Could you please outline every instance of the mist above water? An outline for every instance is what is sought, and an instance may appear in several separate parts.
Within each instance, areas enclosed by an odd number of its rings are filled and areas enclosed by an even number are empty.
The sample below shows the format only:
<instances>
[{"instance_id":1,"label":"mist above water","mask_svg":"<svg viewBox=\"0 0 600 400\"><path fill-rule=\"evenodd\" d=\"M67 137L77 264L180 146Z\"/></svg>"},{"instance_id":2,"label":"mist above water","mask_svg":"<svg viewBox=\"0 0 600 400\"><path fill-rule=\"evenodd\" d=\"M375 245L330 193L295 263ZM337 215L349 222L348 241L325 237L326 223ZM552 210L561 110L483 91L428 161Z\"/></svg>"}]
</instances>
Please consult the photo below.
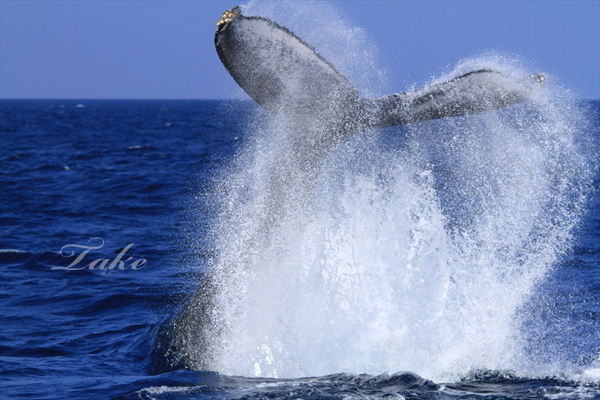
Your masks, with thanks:
<instances>
[{"instance_id":1,"label":"mist above water","mask_svg":"<svg viewBox=\"0 0 600 400\"><path fill-rule=\"evenodd\" d=\"M361 133L332 149L327 156L304 169L289 161L301 150L294 146L302 132L294 131L263 111L247 124L253 138L223 179L227 195L222 204L222 216L212 229L218 254L211 270L216 282L212 369L230 375L282 377L314 376L342 372L375 374L407 370L431 379L453 379L478 368L503 369L537 373L523 350L528 333L520 322L528 313L527 302L538 284L570 248L573 228L581 217L591 173L581 133L587 122L567 92L551 82L526 103L487 113ZM290 28L325 56L364 93L380 93L384 80L376 61L375 48L364 32L346 23L328 4L251 3L243 12L267 16ZM470 70L489 68L508 75L527 76L533 72L506 58L488 55L463 61L450 72L431 81L445 81ZM326 14L327 25L314 20Z\"/></svg>"}]
</instances>

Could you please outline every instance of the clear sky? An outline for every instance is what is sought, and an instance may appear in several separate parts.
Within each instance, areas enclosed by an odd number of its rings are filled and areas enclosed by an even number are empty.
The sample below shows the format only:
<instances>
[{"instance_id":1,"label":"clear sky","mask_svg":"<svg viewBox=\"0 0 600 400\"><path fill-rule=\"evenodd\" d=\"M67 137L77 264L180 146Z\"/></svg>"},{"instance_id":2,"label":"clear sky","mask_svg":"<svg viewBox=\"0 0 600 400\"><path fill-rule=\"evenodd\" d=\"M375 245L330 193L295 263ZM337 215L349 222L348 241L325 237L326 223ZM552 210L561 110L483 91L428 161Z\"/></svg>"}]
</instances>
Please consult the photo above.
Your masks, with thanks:
<instances>
[{"instance_id":1,"label":"clear sky","mask_svg":"<svg viewBox=\"0 0 600 400\"><path fill-rule=\"evenodd\" d=\"M217 57L213 43L216 23L222 12L237 5L240 1L116 0L111 1L73 0L0 0L0 98L76 98L191 99L228 97L234 84ZM378 46L381 64L385 66L394 91L403 91L406 84L423 82L456 64L460 59L492 51L519 57L540 71L549 73L581 98L600 98L600 0L514 1L334 1L341 15L353 25L364 29Z\"/></svg>"}]
</instances>

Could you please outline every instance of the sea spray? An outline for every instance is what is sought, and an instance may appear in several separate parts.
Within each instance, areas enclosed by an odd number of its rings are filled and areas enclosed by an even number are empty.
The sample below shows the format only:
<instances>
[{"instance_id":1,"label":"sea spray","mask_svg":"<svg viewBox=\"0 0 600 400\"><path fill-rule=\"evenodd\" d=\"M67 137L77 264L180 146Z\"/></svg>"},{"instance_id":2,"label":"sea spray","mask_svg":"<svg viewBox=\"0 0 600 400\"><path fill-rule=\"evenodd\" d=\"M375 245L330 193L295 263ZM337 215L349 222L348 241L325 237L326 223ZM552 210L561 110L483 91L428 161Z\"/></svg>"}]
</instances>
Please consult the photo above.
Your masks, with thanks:
<instances>
[{"instance_id":1,"label":"sea spray","mask_svg":"<svg viewBox=\"0 0 600 400\"><path fill-rule=\"evenodd\" d=\"M522 349L528 333L520 323L527 313L527 302L537 285L570 247L572 229L578 221L585 199L585 184L590 178L588 163L577 137L584 119L565 91L551 85L527 103L492 112L360 134L333 149L327 157L304 171L291 162L298 133L261 111L249 125L253 138L237 158L232 175L225 178L226 191L220 220L214 225L214 242L217 252L211 272L212 317L203 329L210 349L196 349L210 354L210 368L231 375L285 377L322 375L341 372L374 373L408 370L432 379L454 379L475 369L532 370ZM481 66L509 74L529 75L517 64L496 55L463 61L452 72L438 78L440 82ZM339 53L333 57L335 65L357 66ZM275 3L268 3L273 19L280 20ZM337 15L328 10L328 20L336 22ZM355 54L358 49L340 47L348 54ZM302 11L285 18L303 17ZM347 75L351 67L339 67Z\"/></svg>"}]
</instances>

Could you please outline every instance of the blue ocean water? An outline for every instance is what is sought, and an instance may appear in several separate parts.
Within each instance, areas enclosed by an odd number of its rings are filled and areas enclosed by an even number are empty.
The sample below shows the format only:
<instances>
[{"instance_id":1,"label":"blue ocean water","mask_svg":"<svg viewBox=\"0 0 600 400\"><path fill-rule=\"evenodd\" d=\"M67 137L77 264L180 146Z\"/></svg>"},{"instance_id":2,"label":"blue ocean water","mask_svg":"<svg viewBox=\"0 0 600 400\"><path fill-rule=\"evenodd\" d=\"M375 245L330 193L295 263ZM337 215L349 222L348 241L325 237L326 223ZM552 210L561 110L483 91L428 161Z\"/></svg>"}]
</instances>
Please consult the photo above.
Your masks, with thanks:
<instances>
[{"instance_id":1,"label":"blue ocean water","mask_svg":"<svg viewBox=\"0 0 600 400\"><path fill-rule=\"evenodd\" d=\"M363 370L342 370L315 378L257 378L187 370L159 372L151 356L156 328L190 297L214 255L209 238L229 168L250 139L247 122L257 111L251 103L230 101L125 101L1 100L0 242L1 286L0 372L2 398L143 398L345 398L349 397L460 398L600 398L600 181L597 174L590 183L586 209L574 230L574 243L531 291L525 307L539 311L520 318L521 330L527 332L523 358L538 366L559 365L544 376L542 368L524 375L522 364L514 369L473 369L450 381L431 381L409 370L365 374ZM600 102L592 101L578 104L593 120L591 134L599 138ZM398 130L379 131L378 142L401 150L410 144L397 138ZM121 254L122 263L89 266L96 259L115 260ZM440 193L449 190L444 184L445 171L436 172ZM75 267L68 267L85 248L92 248ZM448 194L447 210L457 210ZM146 262L133 267L133 261L142 259ZM597 158L597 146L590 153Z\"/></svg>"}]
</instances>

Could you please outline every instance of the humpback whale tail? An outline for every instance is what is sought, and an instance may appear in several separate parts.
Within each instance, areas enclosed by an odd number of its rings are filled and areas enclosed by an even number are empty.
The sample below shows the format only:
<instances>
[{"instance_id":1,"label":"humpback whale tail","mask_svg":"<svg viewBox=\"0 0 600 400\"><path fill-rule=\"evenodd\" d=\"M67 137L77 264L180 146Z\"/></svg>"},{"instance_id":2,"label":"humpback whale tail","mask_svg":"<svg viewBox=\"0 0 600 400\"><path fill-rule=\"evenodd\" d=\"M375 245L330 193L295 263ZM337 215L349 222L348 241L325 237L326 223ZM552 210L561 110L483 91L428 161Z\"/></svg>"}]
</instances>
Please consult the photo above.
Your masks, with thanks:
<instances>
[{"instance_id":1,"label":"humpback whale tail","mask_svg":"<svg viewBox=\"0 0 600 400\"><path fill-rule=\"evenodd\" d=\"M279 221L290 209L304 210L321 163L332 146L353 134L371 128L379 128L486 111L520 102L526 99L543 84L544 76L539 74L524 78L515 78L487 69L477 70L420 90L374 99L361 97L357 89L328 61L292 32L267 18L243 15L239 7L226 12L218 23L215 44L219 57L230 74L250 97L285 123L292 133L263 182L260 210L252 220L252 230L241 239L249 249L265 248L273 232L277 232ZM224 266L208 271L194 295L177 314L162 324L156 332L153 353L156 372L178 369L214 369L219 339L228 322L218 310L223 283L220 279L234 268L246 268L244 259L234 259L235 266Z\"/></svg>"},{"instance_id":2,"label":"humpback whale tail","mask_svg":"<svg viewBox=\"0 0 600 400\"><path fill-rule=\"evenodd\" d=\"M215 44L219 57L230 74L249 96L269 111L285 119L314 120L330 120L334 114L338 123L334 133L339 138L344 138L361 129L386 127L442 118L482 112L522 102L543 85L545 76L538 73L523 79L506 76L499 72L487 69L473 71L445 82L407 93L393 95L379 99L363 99L349 81L337 71L335 67L291 31L264 17L243 15L239 6L225 13L217 24Z\"/></svg>"}]
</instances>

